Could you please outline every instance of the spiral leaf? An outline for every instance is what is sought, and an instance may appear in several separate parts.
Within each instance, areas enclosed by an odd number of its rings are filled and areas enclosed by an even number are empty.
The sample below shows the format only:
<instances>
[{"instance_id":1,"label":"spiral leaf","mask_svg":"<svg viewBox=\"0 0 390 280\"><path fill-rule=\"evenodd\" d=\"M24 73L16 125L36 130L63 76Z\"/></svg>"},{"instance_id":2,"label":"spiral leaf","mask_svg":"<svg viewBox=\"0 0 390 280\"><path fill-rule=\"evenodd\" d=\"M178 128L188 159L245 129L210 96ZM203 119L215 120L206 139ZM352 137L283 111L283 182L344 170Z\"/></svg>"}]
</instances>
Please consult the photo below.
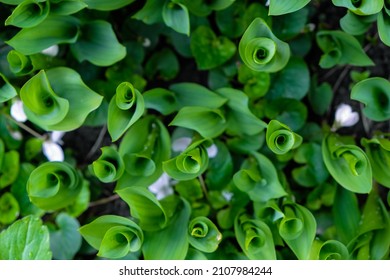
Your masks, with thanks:
<instances>
[{"instance_id":1,"label":"spiral leaf","mask_svg":"<svg viewBox=\"0 0 390 280\"><path fill-rule=\"evenodd\" d=\"M390 188L390 172L389 174L390 166L390 140L383 135L377 135L375 138L369 139L363 138L361 142L365 149L367 155L370 161L372 168L373 176L376 181L382 185Z\"/></svg>"},{"instance_id":2,"label":"spiral leaf","mask_svg":"<svg viewBox=\"0 0 390 280\"><path fill-rule=\"evenodd\" d=\"M325 137L322 143L322 153L325 165L333 178L342 186L348 190L358 193L369 193L372 187L372 173L370 161L364 151L355 145L349 144L344 144L338 135L329 132Z\"/></svg>"},{"instance_id":3,"label":"spiral leaf","mask_svg":"<svg viewBox=\"0 0 390 280\"><path fill-rule=\"evenodd\" d=\"M50 2L43 0L28 0L21 3L15 8L10 16L5 20L5 25L12 25L21 28L30 28L35 26L39 24L46 19L49 14L50 8Z\"/></svg>"},{"instance_id":4,"label":"spiral leaf","mask_svg":"<svg viewBox=\"0 0 390 280\"><path fill-rule=\"evenodd\" d=\"M8 54L7 56L7 60L9 64L10 68L10 70L14 73L18 75L26 75L31 73L34 69L33 63L31 58L15 50L11 50Z\"/></svg>"},{"instance_id":5,"label":"spiral leaf","mask_svg":"<svg viewBox=\"0 0 390 280\"><path fill-rule=\"evenodd\" d=\"M11 99L17 95L17 92L15 88L10 84L8 80L4 75L0 73L0 103L2 103L7 101Z\"/></svg>"},{"instance_id":6,"label":"spiral leaf","mask_svg":"<svg viewBox=\"0 0 390 280\"><path fill-rule=\"evenodd\" d=\"M202 139L194 142L189 146L179 155L167 161L163 162L163 168L166 173L171 177L178 180L190 180L195 178L202 174L208 167L209 159L206 148L210 145L210 141L206 139Z\"/></svg>"},{"instance_id":7,"label":"spiral leaf","mask_svg":"<svg viewBox=\"0 0 390 280\"><path fill-rule=\"evenodd\" d=\"M271 120L268 125L266 135L266 142L268 147L276 154L281 155L285 154L291 150L296 148L300 146L302 142L302 137L294 132L287 126L280 122L276 120Z\"/></svg>"},{"instance_id":8,"label":"spiral leaf","mask_svg":"<svg viewBox=\"0 0 390 280\"><path fill-rule=\"evenodd\" d=\"M28 81L25 83L20 92L20 96L25 105L24 110L29 120L46 130L57 130L68 131L73 130L81 126L89 113L96 109L102 101L102 97L85 85L79 74L70 68L60 67L50 69L46 72L42 70Z\"/></svg>"},{"instance_id":9,"label":"spiral leaf","mask_svg":"<svg viewBox=\"0 0 390 280\"><path fill-rule=\"evenodd\" d=\"M321 260L348 260L349 258L349 253L347 247L342 243L336 240L328 240L321 245L318 255L318 259Z\"/></svg>"},{"instance_id":10,"label":"spiral leaf","mask_svg":"<svg viewBox=\"0 0 390 280\"><path fill-rule=\"evenodd\" d=\"M361 81L354 85L351 92L351 98L359 101L365 105L365 107L363 110L363 114L368 118L375 121L385 121L390 119L390 82L384 78L378 77L373 77Z\"/></svg>"},{"instance_id":11,"label":"spiral leaf","mask_svg":"<svg viewBox=\"0 0 390 280\"><path fill-rule=\"evenodd\" d=\"M304 260L309 258L310 252L316 233L316 221L314 217L310 211L304 207L298 204L289 202L284 205L283 211L284 215L279 224L279 234L291 249L294 253L300 260Z\"/></svg>"},{"instance_id":12,"label":"spiral leaf","mask_svg":"<svg viewBox=\"0 0 390 280\"><path fill-rule=\"evenodd\" d=\"M101 148L102 153L100 157L92 163L93 172L97 176L100 181L107 183L117 181L122 175L125 169L125 166L123 160L117 151L113 146L109 146Z\"/></svg>"},{"instance_id":13,"label":"spiral leaf","mask_svg":"<svg viewBox=\"0 0 390 280\"><path fill-rule=\"evenodd\" d=\"M116 93L111 100L108 109L108 130L110 134L113 141L118 140L143 114L145 107L143 96L141 94L138 90L134 88L132 84L127 82L123 82L116 88Z\"/></svg>"},{"instance_id":14,"label":"spiral leaf","mask_svg":"<svg viewBox=\"0 0 390 280\"><path fill-rule=\"evenodd\" d=\"M162 162L169 159L171 152L170 136L165 126L157 119L149 115L148 117L141 119L130 128L123 138L119 148L119 154L124 159L125 167L125 171L119 180L116 188L119 189L135 185L147 187L156 181L163 174Z\"/></svg>"},{"instance_id":15,"label":"spiral leaf","mask_svg":"<svg viewBox=\"0 0 390 280\"><path fill-rule=\"evenodd\" d=\"M89 244L96 249L99 250L98 256L109 258L120 258L126 256L128 253L140 250L144 239L144 235L142 230L136 223L129 219L123 217L112 215L105 215L99 217L90 223L83 226L79 229L80 233Z\"/></svg>"},{"instance_id":16,"label":"spiral leaf","mask_svg":"<svg viewBox=\"0 0 390 280\"><path fill-rule=\"evenodd\" d=\"M83 183L79 173L70 165L65 162L46 162L39 166L31 173L27 183L27 192L32 203L42 209L49 210L57 210L71 205L76 199L81 190Z\"/></svg>"},{"instance_id":17,"label":"spiral leaf","mask_svg":"<svg viewBox=\"0 0 390 280\"><path fill-rule=\"evenodd\" d=\"M247 257L252 260L276 260L276 255L273 237L270 229L267 224L260 220L256 219L252 219L245 214L238 214L235 219L234 224L234 229L237 240L241 248Z\"/></svg>"},{"instance_id":18,"label":"spiral leaf","mask_svg":"<svg viewBox=\"0 0 390 280\"><path fill-rule=\"evenodd\" d=\"M217 250L218 246L222 239L222 235L216 226L211 220L206 217L201 216L197 217L190 221L188 229L189 239L190 244L195 248L203 252L209 253L213 252Z\"/></svg>"},{"instance_id":19,"label":"spiral leaf","mask_svg":"<svg viewBox=\"0 0 390 280\"><path fill-rule=\"evenodd\" d=\"M267 72L277 72L284 68L287 64L290 57L290 48L288 44L278 39L273 33L265 21L260 18L256 18L249 26L243 35L239 44L239 49L240 57L247 66L253 70Z\"/></svg>"},{"instance_id":20,"label":"spiral leaf","mask_svg":"<svg viewBox=\"0 0 390 280\"><path fill-rule=\"evenodd\" d=\"M332 2L335 6L344 7L348 9L352 12L358 15L369 15L376 14L381 11L384 5L384 0L371 1L359 0L332 0Z\"/></svg>"},{"instance_id":21,"label":"spiral leaf","mask_svg":"<svg viewBox=\"0 0 390 280\"><path fill-rule=\"evenodd\" d=\"M240 169L233 177L233 181L237 188L244 192L246 192L253 201L265 202L271 199L278 198L286 195L286 193L278 178L277 172L273 164L268 158L261 154L254 152L252 154L252 158L245 160Z\"/></svg>"}]
</instances>

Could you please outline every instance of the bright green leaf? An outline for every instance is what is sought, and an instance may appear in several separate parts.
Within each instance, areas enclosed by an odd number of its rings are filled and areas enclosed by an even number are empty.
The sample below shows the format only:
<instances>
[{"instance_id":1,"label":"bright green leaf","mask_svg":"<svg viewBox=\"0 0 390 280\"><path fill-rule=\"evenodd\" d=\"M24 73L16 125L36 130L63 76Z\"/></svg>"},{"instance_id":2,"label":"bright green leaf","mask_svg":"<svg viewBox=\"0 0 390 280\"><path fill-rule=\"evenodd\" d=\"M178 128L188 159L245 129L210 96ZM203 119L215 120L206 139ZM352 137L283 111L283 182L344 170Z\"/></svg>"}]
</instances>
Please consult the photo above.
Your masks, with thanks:
<instances>
[{"instance_id":1,"label":"bright green leaf","mask_svg":"<svg viewBox=\"0 0 390 280\"><path fill-rule=\"evenodd\" d=\"M162 13L162 17L166 25L170 27L174 30L180 33L185 34L189 36L190 30L190 19L187 7L185 5L178 3L176 3L176 1L167 0L164 5L163 8Z\"/></svg>"},{"instance_id":2,"label":"bright green leaf","mask_svg":"<svg viewBox=\"0 0 390 280\"><path fill-rule=\"evenodd\" d=\"M35 26L39 24L46 19L47 16L49 15L50 7L49 1L45 1L27 0L18 5L13 11L11 15L5 20L5 25L12 25L21 28L30 28Z\"/></svg>"},{"instance_id":3,"label":"bright green leaf","mask_svg":"<svg viewBox=\"0 0 390 280\"><path fill-rule=\"evenodd\" d=\"M10 185L17 179L19 171L20 165L19 167L20 161L20 156L18 152L14 150L10 151L9 151L4 154L3 161L1 165L0 176L0 189L5 188L5 187Z\"/></svg>"},{"instance_id":4,"label":"bright green leaf","mask_svg":"<svg viewBox=\"0 0 390 280\"><path fill-rule=\"evenodd\" d=\"M266 135L266 142L268 147L276 154L281 155L285 154L291 150L296 148L301 145L303 140L301 136L293 132L289 127L282 123L276 120L271 120L268 125Z\"/></svg>"},{"instance_id":5,"label":"bright green leaf","mask_svg":"<svg viewBox=\"0 0 390 280\"><path fill-rule=\"evenodd\" d=\"M215 224L208 218L203 216L199 216L191 220L188 227L189 243L195 248L203 252L210 253L216 251L220 242L222 241L222 235L219 231Z\"/></svg>"},{"instance_id":6,"label":"bright green leaf","mask_svg":"<svg viewBox=\"0 0 390 280\"><path fill-rule=\"evenodd\" d=\"M283 0L270 0L269 10L269 14L273 16L277 15L281 15L294 12L301 9L305 6L311 1L309 0L305 0L289 1L287 2Z\"/></svg>"},{"instance_id":7,"label":"bright green leaf","mask_svg":"<svg viewBox=\"0 0 390 280\"><path fill-rule=\"evenodd\" d=\"M369 1L361 0L332 0L332 2L335 6L344 7L348 9L352 12L358 15L369 15L376 14L381 11L384 5L384 0Z\"/></svg>"},{"instance_id":8,"label":"bright green leaf","mask_svg":"<svg viewBox=\"0 0 390 280\"><path fill-rule=\"evenodd\" d=\"M0 198L0 224L6 225L10 224L15 221L18 217L20 213L20 208L18 202L12 194L8 192L5 192Z\"/></svg>"},{"instance_id":9,"label":"bright green leaf","mask_svg":"<svg viewBox=\"0 0 390 280\"><path fill-rule=\"evenodd\" d=\"M157 111L164 115L168 115L174 112L178 109L178 102L176 97L174 93L171 91L161 88L154 88L152 89L144 92L143 95L145 104L145 108L150 109L156 110Z\"/></svg>"},{"instance_id":10,"label":"bright green leaf","mask_svg":"<svg viewBox=\"0 0 390 280\"><path fill-rule=\"evenodd\" d=\"M125 169L125 165L122 158L119 154L115 147L111 146L107 146L100 149L102 153L99 158L95 160L92 164L92 169L95 175L103 182L107 183L117 181L122 175Z\"/></svg>"},{"instance_id":11,"label":"bright green leaf","mask_svg":"<svg viewBox=\"0 0 390 280\"><path fill-rule=\"evenodd\" d=\"M0 103L6 102L7 101L11 99L17 95L17 92L15 88L10 84L8 80L4 75L0 73Z\"/></svg>"}]
</instances>

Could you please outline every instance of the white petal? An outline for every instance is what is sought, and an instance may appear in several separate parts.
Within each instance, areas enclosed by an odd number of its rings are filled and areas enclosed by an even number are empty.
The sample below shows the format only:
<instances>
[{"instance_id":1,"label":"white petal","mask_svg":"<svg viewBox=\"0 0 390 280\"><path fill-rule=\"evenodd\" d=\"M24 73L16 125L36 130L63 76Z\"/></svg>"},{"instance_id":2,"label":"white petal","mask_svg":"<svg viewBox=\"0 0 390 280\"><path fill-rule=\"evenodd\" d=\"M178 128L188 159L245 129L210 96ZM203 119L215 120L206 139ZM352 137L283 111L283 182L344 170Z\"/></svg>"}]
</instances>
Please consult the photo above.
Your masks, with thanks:
<instances>
[{"instance_id":1,"label":"white petal","mask_svg":"<svg viewBox=\"0 0 390 280\"><path fill-rule=\"evenodd\" d=\"M268 7L270 4L270 0L266 0L268 1L265 3L265 7L266 5Z\"/></svg>"},{"instance_id":2,"label":"white petal","mask_svg":"<svg viewBox=\"0 0 390 280\"><path fill-rule=\"evenodd\" d=\"M192 140L191 138L187 137L182 137L173 141L172 146L172 150L176 152L181 152L183 151L191 144Z\"/></svg>"},{"instance_id":3,"label":"white petal","mask_svg":"<svg viewBox=\"0 0 390 280\"><path fill-rule=\"evenodd\" d=\"M51 46L46 49L40 52L43 54L54 57L55 55L56 57L59 51L59 49L58 45L55 45Z\"/></svg>"},{"instance_id":4,"label":"white petal","mask_svg":"<svg viewBox=\"0 0 390 280\"><path fill-rule=\"evenodd\" d=\"M50 134L50 138L52 142L59 143L61 144L62 142L61 140L63 136L66 133L63 131L54 131Z\"/></svg>"},{"instance_id":5,"label":"white petal","mask_svg":"<svg viewBox=\"0 0 390 280\"><path fill-rule=\"evenodd\" d=\"M233 197L233 193L226 191L222 191L222 193L221 193L223 197L224 197L226 201L231 201L232 197Z\"/></svg>"},{"instance_id":6,"label":"white petal","mask_svg":"<svg viewBox=\"0 0 390 280\"><path fill-rule=\"evenodd\" d=\"M11 131L11 133L10 133L12 137L16 140L22 140L23 138L23 136L21 132L19 131Z\"/></svg>"},{"instance_id":7,"label":"white petal","mask_svg":"<svg viewBox=\"0 0 390 280\"><path fill-rule=\"evenodd\" d=\"M170 177L165 173L163 173L155 182L148 187L149 191L150 191L157 196L155 197L159 200L173 193L173 190L171 186L170 185Z\"/></svg>"},{"instance_id":8,"label":"white petal","mask_svg":"<svg viewBox=\"0 0 390 280\"><path fill-rule=\"evenodd\" d=\"M144 38L143 42L142 43L143 47L150 47L151 45L151 40L148 38Z\"/></svg>"},{"instance_id":9,"label":"white petal","mask_svg":"<svg viewBox=\"0 0 390 280\"><path fill-rule=\"evenodd\" d=\"M210 158L214 158L217 154L218 153L218 149L216 145L214 144L211 145L211 146L207 148L208 157Z\"/></svg>"},{"instance_id":10,"label":"white petal","mask_svg":"<svg viewBox=\"0 0 390 280\"><path fill-rule=\"evenodd\" d=\"M335 123L336 121L338 127L347 127L355 125L359 120L359 115L357 112L353 112L351 106L347 104L340 104L337 109L335 115Z\"/></svg>"},{"instance_id":11,"label":"white petal","mask_svg":"<svg viewBox=\"0 0 390 280\"><path fill-rule=\"evenodd\" d=\"M15 100L11 106L10 113L11 115L16 121L21 122L25 122L27 119L27 117L24 111L23 106L23 102L20 100Z\"/></svg>"},{"instance_id":12,"label":"white petal","mask_svg":"<svg viewBox=\"0 0 390 280\"><path fill-rule=\"evenodd\" d=\"M45 141L42 147L44 155L46 156L49 161L64 161L64 153L61 146L56 143L49 141Z\"/></svg>"}]
</instances>

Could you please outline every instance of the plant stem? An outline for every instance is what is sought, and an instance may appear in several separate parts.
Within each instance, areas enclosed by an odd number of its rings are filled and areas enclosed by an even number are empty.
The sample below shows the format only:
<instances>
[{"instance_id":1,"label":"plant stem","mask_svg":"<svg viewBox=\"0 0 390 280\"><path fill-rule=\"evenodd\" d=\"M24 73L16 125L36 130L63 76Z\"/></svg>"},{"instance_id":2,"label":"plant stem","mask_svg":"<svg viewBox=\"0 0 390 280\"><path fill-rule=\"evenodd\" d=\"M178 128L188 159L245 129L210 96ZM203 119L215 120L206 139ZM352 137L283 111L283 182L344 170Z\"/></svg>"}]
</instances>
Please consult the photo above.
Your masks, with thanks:
<instances>
[{"instance_id":1,"label":"plant stem","mask_svg":"<svg viewBox=\"0 0 390 280\"><path fill-rule=\"evenodd\" d=\"M100 146L107 131L107 127L108 126L104 125L99 133L98 137L94 144L88 153L86 157L88 159L93 155Z\"/></svg>"},{"instance_id":2,"label":"plant stem","mask_svg":"<svg viewBox=\"0 0 390 280\"><path fill-rule=\"evenodd\" d=\"M199 174L198 179L199 177L199 181L201 185L203 191L205 195L206 199L208 199L208 194L206 185L204 180L201 174L200 176Z\"/></svg>"},{"instance_id":3,"label":"plant stem","mask_svg":"<svg viewBox=\"0 0 390 280\"><path fill-rule=\"evenodd\" d=\"M35 137L44 140L46 140L46 138L45 136L40 134L23 123L17 121L8 115L6 113L5 115L8 119L12 121L18 126Z\"/></svg>"},{"instance_id":4,"label":"plant stem","mask_svg":"<svg viewBox=\"0 0 390 280\"><path fill-rule=\"evenodd\" d=\"M120 198L121 197L117 194L111 196L104 198L103 198L99 200L94 201L89 203L89 207L93 207L109 203L116 200Z\"/></svg>"}]
</instances>

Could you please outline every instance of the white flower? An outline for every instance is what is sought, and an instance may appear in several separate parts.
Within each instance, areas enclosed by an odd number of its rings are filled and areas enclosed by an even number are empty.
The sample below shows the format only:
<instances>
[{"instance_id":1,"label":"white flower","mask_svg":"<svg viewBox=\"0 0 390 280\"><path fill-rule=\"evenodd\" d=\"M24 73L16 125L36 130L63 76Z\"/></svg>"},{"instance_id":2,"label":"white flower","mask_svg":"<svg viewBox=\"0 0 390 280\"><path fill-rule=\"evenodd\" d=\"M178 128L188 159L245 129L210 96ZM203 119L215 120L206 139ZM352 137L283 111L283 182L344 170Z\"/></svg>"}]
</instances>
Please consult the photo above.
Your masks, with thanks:
<instances>
[{"instance_id":1,"label":"white flower","mask_svg":"<svg viewBox=\"0 0 390 280\"><path fill-rule=\"evenodd\" d=\"M208 157L210 158L214 158L217 154L218 153L218 149L216 145L214 144L211 145L211 146L207 148Z\"/></svg>"},{"instance_id":2,"label":"white flower","mask_svg":"<svg viewBox=\"0 0 390 280\"><path fill-rule=\"evenodd\" d=\"M155 195L158 200L160 200L172 194L173 194L173 189L170 183L170 177L165 173L163 173L160 177L159 179L158 179L152 184L148 187L149 191L151 191Z\"/></svg>"},{"instance_id":3,"label":"white flower","mask_svg":"<svg viewBox=\"0 0 390 280\"><path fill-rule=\"evenodd\" d=\"M192 140L191 138L187 137L182 137L174 140L172 144L172 150L176 152L181 152L183 151L191 144Z\"/></svg>"},{"instance_id":4,"label":"white flower","mask_svg":"<svg viewBox=\"0 0 390 280\"><path fill-rule=\"evenodd\" d=\"M24 111L23 106L23 102L20 100L15 100L11 106L10 113L11 115L16 121L21 122L25 122L27 119L27 117Z\"/></svg>"},{"instance_id":5,"label":"white flower","mask_svg":"<svg viewBox=\"0 0 390 280\"><path fill-rule=\"evenodd\" d=\"M44 154L49 161L64 161L64 153L62 147L59 145L63 143L61 139L65 133L61 131L54 131L50 134L50 138L43 143L42 148Z\"/></svg>"},{"instance_id":6,"label":"white flower","mask_svg":"<svg viewBox=\"0 0 390 280\"><path fill-rule=\"evenodd\" d=\"M353 112L351 106L347 104L346 104L341 103L338 107L335 114L335 121L333 125L332 130L336 130L341 127L349 127L355 125L359 120L359 115L357 112Z\"/></svg>"},{"instance_id":7,"label":"white flower","mask_svg":"<svg viewBox=\"0 0 390 280\"><path fill-rule=\"evenodd\" d=\"M55 45L51 46L47 48L42 51L41 52L41 53L52 57L57 56L57 55L59 51L59 47L58 45Z\"/></svg>"},{"instance_id":8,"label":"white flower","mask_svg":"<svg viewBox=\"0 0 390 280\"><path fill-rule=\"evenodd\" d=\"M265 7L266 5L268 7L270 4L270 0L266 0L268 1L265 3Z\"/></svg>"},{"instance_id":9,"label":"white flower","mask_svg":"<svg viewBox=\"0 0 390 280\"><path fill-rule=\"evenodd\" d=\"M144 38L143 42L142 43L143 46L146 47L150 47L151 45L151 40L148 38Z\"/></svg>"}]
</instances>

